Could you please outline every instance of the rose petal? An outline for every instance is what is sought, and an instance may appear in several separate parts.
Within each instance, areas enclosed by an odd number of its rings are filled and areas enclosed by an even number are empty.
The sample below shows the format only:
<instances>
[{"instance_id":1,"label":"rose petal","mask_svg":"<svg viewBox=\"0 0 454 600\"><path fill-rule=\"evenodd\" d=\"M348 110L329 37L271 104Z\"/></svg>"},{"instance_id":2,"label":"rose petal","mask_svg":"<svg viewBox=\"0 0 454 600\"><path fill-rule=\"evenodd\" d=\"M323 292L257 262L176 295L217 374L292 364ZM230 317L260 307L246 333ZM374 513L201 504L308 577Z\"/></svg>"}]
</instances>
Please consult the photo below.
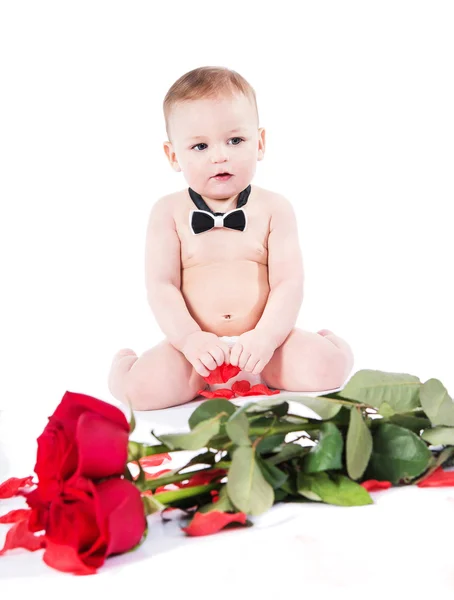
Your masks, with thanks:
<instances>
[{"instance_id":1,"label":"rose petal","mask_svg":"<svg viewBox=\"0 0 454 600\"><path fill-rule=\"evenodd\" d=\"M164 454L159 454L146 456L139 459L139 461L142 467L143 468L159 466L164 462L171 461L170 454L166 453L162 453Z\"/></svg>"},{"instance_id":2,"label":"rose petal","mask_svg":"<svg viewBox=\"0 0 454 600\"><path fill-rule=\"evenodd\" d=\"M24 519L28 519L31 513L31 509L16 509L11 511L4 515L0 516L0 524L7 524L16 523Z\"/></svg>"},{"instance_id":3,"label":"rose petal","mask_svg":"<svg viewBox=\"0 0 454 600\"><path fill-rule=\"evenodd\" d=\"M250 388L249 392L246 393L245 396L260 395L275 395L280 393L280 390L272 390L265 385L263 384L256 384Z\"/></svg>"},{"instance_id":4,"label":"rose petal","mask_svg":"<svg viewBox=\"0 0 454 600\"><path fill-rule=\"evenodd\" d=\"M228 472L224 469L215 469L217 468L204 471L196 472L186 481L176 482L176 484L179 488L194 487L192 486L206 485L212 482L213 480L224 477Z\"/></svg>"},{"instance_id":5,"label":"rose petal","mask_svg":"<svg viewBox=\"0 0 454 600\"><path fill-rule=\"evenodd\" d=\"M96 573L96 568L87 565L82 561L74 547L57 544L51 540L47 540L47 546L43 556L43 561L49 566L60 571L72 573L76 575L87 575Z\"/></svg>"},{"instance_id":6,"label":"rose petal","mask_svg":"<svg viewBox=\"0 0 454 600\"><path fill-rule=\"evenodd\" d=\"M76 393L67 391L62 398L54 413L50 419L58 421L65 424L65 429L74 436L76 431L76 425L80 415L87 411L103 416L110 421L116 423L126 431L130 433L130 427L123 412L115 406L106 402L84 394Z\"/></svg>"},{"instance_id":7,"label":"rose petal","mask_svg":"<svg viewBox=\"0 0 454 600\"><path fill-rule=\"evenodd\" d=\"M172 470L170 469L165 469L154 473L151 473L145 472L145 480L149 480L156 479L156 478L168 473L172 472Z\"/></svg>"},{"instance_id":8,"label":"rose petal","mask_svg":"<svg viewBox=\"0 0 454 600\"><path fill-rule=\"evenodd\" d=\"M367 480L361 483L360 485L369 492L371 491L375 491L384 490L389 488L393 486L392 485L391 482L387 481L380 481L372 479L371 480Z\"/></svg>"},{"instance_id":9,"label":"rose petal","mask_svg":"<svg viewBox=\"0 0 454 600\"><path fill-rule=\"evenodd\" d=\"M443 487L454 486L454 471L444 471L441 466L432 473L424 479L417 483L417 487Z\"/></svg>"},{"instance_id":10,"label":"rose petal","mask_svg":"<svg viewBox=\"0 0 454 600\"><path fill-rule=\"evenodd\" d=\"M191 536L198 536L214 534L230 523L235 522L245 525L247 519L246 514L241 512L235 513L227 513L219 511L209 511L211 512L204 513L196 512L188 527L181 529Z\"/></svg>"},{"instance_id":11,"label":"rose petal","mask_svg":"<svg viewBox=\"0 0 454 600\"><path fill-rule=\"evenodd\" d=\"M32 483L33 476L29 476L24 478L20 478L12 477L0 484L0 499L4 499L16 496L21 495L19 491L23 488L34 485Z\"/></svg>"},{"instance_id":12,"label":"rose petal","mask_svg":"<svg viewBox=\"0 0 454 600\"><path fill-rule=\"evenodd\" d=\"M116 475L122 475L127 461L129 432L117 424L100 415L87 411L80 415L77 425L76 436L78 451L78 462L77 475L91 479L99 479Z\"/></svg>"},{"instance_id":13,"label":"rose petal","mask_svg":"<svg viewBox=\"0 0 454 600\"><path fill-rule=\"evenodd\" d=\"M224 363L220 366L218 366L213 370L211 371L209 375L203 378L207 383L211 384L226 383L230 379L238 374L242 370L237 366L229 364Z\"/></svg>"},{"instance_id":14,"label":"rose petal","mask_svg":"<svg viewBox=\"0 0 454 600\"><path fill-rule=\"evenodd\" d=\"M244 396L249 392L251 388L251 383L247 380L240 380L233 383L232 387L232 391L238 396Z\"/></svg>"},{"instance_id":15,"label":"rose petal","mask_svg":"<svg viewBox=\"0 0 454 600\"><path fill-rule=\"evenodd\" d=\"M44 547L46 542L44 536L36 536L28 529L28 517L14 524L7 533L4 546L0 551L0 556L8 550L20 547L31 551L35 551Z\"/></svg>"},{"instance_id":16,"label":"rose petal","mask_svg":"<svg viewBox=\"0 0 454 600\"><path fill-rule=\"evenodd\" d=\"M221 388L214 391L206 390L199 390L198 395L201 395L210 399L219 397L229 399L234 397L234 392L230 389L225 388Z\"/></svg>"},{"instance_id":17,"label":"rose petal","mask_svg":"<svg viewBox=\"0 0 454 600\"><path fill-rule=\"evenodd\" d=\"M124 479L115 478L104 481L96 485L98 500L98 507L100 519L106 521L107 525L108 539L107 556L128 551L138 544L142 538L147 525L144 507L139 489L130 482Z\"/></svg>"}]
</instances>

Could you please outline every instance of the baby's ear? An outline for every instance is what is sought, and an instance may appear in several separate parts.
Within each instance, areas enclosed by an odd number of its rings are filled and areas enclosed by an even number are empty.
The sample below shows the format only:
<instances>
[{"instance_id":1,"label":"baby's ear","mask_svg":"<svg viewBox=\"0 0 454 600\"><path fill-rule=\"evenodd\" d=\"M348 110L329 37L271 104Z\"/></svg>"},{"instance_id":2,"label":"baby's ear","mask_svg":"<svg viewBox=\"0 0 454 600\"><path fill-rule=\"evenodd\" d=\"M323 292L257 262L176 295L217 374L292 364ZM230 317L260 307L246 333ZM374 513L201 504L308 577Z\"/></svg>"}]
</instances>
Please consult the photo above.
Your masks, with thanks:
<instances>
[{"instance_id":1,"label":"baby's ear","mask_svg":"<svg viewBox=\"0 0 454 600\"><path fill-rule=\"evenodd\" d=\"M266 141L266 133L264 128L259 128L258 133L258 160L262 160L264 157Z\"/></svg>"},{"instance_id":2,"label":"baby's ear","mask_svg":"<svg viewBox=\"0 0 454 600\"><path fill-rule=\"evenodd\" d=\"M167 141L163 143L163 148L169 162L172 168L176 171L181 171L181 169L176 158L176 155L173 149L172 143L169 141Z\"/></svg>"}]
</instances>

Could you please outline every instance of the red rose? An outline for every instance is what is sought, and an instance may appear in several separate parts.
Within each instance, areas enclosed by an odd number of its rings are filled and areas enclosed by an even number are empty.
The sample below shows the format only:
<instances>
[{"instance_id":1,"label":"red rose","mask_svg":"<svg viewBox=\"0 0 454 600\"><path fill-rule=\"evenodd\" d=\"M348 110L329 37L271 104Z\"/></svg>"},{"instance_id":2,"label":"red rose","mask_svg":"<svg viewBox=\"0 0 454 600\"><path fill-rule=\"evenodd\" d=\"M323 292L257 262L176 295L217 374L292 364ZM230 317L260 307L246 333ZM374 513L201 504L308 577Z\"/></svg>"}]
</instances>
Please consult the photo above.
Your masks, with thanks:
<instances>
[{"instance_id":1,"label":"red rose","mask_svg":"<svg viewBox=\"0 0 454 600\"><path fill-rule=\"evenodd\" d=\"M146 519L140 492L131 482L120 478L112 478L97 484L82 477L75 477L62 485L60 492L53 500L48 511L45 536L46 549L43 558L44 562L55 569L76 574L90 574L95 572L104 562L109 555L127 552L139 543L146 528ZM34 512L34 498L30 493L28 500Z\"/></svg>"},{"instance_id":2,"label":"red rose","mask_svg":"<svg viewBox=\"0 0 454 600\"><path fill-rule=\"evenodd\" d=\"M127 460L127 450L130 427L123 413L116 407L88 395L66 392L38 440L37 462L34 468L39 480L40 494L42 502L50 502L57 492L62 483L74 475L94 479L98 479L123 474Z\"/></svg>"}]
</instances>

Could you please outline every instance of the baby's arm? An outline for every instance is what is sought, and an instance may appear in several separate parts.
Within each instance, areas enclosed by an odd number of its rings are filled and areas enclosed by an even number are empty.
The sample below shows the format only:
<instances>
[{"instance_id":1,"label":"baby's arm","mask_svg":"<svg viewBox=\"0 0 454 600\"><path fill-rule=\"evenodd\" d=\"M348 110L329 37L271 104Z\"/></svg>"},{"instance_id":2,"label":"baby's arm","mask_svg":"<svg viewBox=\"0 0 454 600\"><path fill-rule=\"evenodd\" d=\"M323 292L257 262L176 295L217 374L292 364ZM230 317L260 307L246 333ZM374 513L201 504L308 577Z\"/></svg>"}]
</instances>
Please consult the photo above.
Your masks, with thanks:
<instances>
[{"instance_id":1,"label":"baby's arm","mask_svg":"<svg viewBox=\"0 0 454 600\"><path fill-rule=\"evenodd\" d=\"M255 329L265 331L278 347L284 342L295 325L303 298L304 270L298 235L297 222L292 204L284 196L279 196L273 208L268 239L268 276L270 292L264 311Z\"/></svg>"},{"instance_id":2,"label":"baby's arm","mask_svg":"<svg viewBox=\"0 0 454 600\"><path fill-rule=\"evenodd\" d=\"M190 334L202 330L191 316L181 293L181 272L180 241L175 226L169 201L165 198L160 198L154 205L150 214L146 237L145 264L145 272L147 296L149 304L159 326L171 344L177 349L181 351L185 339Z\"/></svg>"}]
</instances>

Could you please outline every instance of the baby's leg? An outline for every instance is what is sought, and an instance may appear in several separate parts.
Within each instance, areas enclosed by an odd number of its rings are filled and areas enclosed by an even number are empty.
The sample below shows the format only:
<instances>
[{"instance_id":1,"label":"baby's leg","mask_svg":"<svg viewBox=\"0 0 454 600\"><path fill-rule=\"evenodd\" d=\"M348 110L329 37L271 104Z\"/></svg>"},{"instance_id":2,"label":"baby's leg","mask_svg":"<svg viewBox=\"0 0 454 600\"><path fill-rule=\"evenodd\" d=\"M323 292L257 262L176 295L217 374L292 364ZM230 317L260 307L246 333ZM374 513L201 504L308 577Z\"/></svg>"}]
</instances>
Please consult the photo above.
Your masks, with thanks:
<instances>
[{"instance_id":1,"label":"baby's leg","mask_svg":"<svg viewBox=\"0 0 454 600\"><path fill-rule=\"evenodd\" d=\"M329 330L325 330L315 333L294 328L282 345L276 349L272 358L262 371L262 378L269 387L283 390L304 392L329 390L342 387L351 371L354 363L353 351L347 342Z\"/></svg>"},{"instance_id":2,"label":"baby's leg","mask_svg":"<svg viewBox=\"0 0 454 600\"><path fill-rule=\"evenodd\" d=\"M120 350L114 357L108 379L109 390L116 399L126 404L128 397L134 410L147 410L160 409L189 402L197 396L197 392L209 387L205 380L197 373L191 364L182 353L175 349L166 339L161 343L137 357L133 350L128 349Z\"/></svg>"}]
</instances>

